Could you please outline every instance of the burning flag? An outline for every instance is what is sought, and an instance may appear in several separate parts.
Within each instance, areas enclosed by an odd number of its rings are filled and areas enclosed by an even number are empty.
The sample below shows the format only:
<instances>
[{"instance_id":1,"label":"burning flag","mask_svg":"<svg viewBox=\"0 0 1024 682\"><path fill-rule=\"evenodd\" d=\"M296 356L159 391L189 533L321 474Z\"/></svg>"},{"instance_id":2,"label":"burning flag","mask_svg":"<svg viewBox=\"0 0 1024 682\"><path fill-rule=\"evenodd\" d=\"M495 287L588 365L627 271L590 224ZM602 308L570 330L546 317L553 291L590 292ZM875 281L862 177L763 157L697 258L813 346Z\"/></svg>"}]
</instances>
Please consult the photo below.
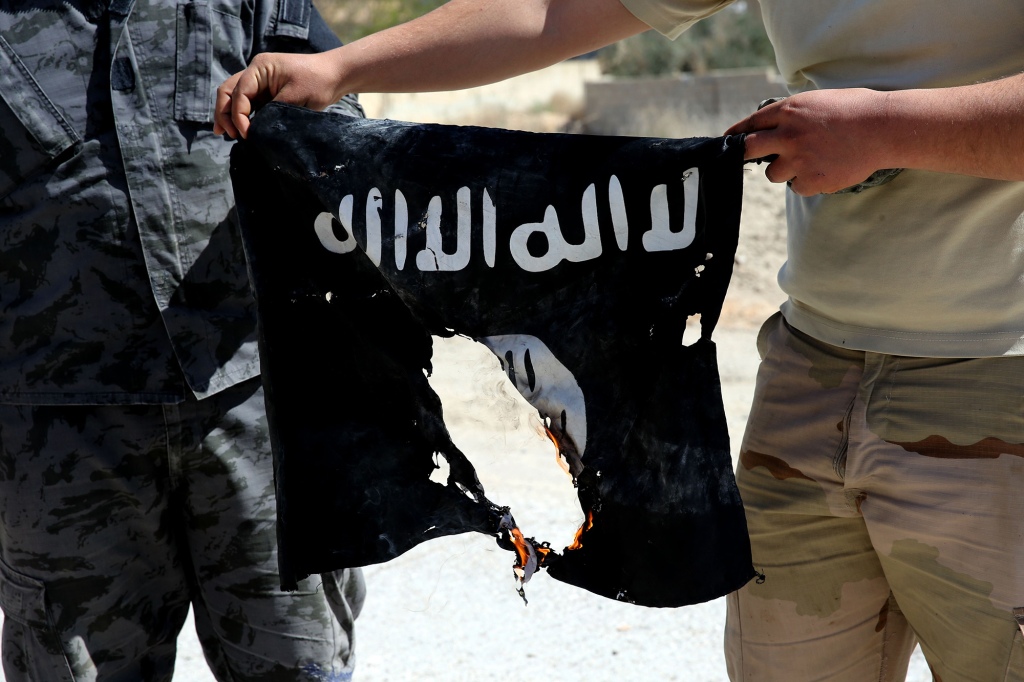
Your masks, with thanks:
<instances>
[{"instance_id":1,"label":"burning flag","mask_svg":"<svg viewBox=\"0 0 1024 682\"><path fill-rule=\"evenodd\" d=\"M515 574L522 585L541 567L553 577L608 597L649 606L676 606L714 599L754 577L742 507L733 477L712 334L730 278L739 225L743 155L742 138L680 140L562 135L357 119L271 103L254 118L248 140L235 146L231 170L260 313L260 351L275 458L281 570L286 590L306 575L386 561L431 538L470 531L490 534L514 554ZM576 485L586 520L574 541L562 550L524 535L509 510L487 498L469 458L450 441L438 398L426 381L431 369L431 335L475 338L496 354L510 380L538 411ZM702 337L683 346L686 319L700 314ZM449 466L447 484L430 480L438 454Z\"/></svg>"}]
</instances>

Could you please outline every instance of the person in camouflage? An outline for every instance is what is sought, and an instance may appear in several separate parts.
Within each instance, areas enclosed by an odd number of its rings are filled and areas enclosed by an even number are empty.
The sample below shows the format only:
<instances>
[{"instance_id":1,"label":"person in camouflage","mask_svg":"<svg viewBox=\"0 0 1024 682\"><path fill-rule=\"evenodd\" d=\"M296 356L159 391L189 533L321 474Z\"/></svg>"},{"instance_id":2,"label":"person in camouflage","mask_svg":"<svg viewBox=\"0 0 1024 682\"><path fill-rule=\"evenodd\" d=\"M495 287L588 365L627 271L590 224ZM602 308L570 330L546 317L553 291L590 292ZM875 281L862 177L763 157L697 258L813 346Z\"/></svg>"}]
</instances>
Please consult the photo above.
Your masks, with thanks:
<instances>
[{"instance_id":1,"label":"person in camouflage","mask_svg":"<svg viewBox=\"0 0 1024 682\"><path fill-rule=\"evenodd\" d=\"M212 132L214 87L261 51L314 52L339 45L307 0L179 0L40 0L31 3L2 1L0 5L0 600L4 613L2 662L7 680L169 680L173 673L176 638L191 605L206 658L218 680L347 680L353 669L353 625L365 592L358 570L308 579L293 593L280 592L277 568L273 472L256 348L255 310L235 218L228 169L229 142ZM362 115L354 98L337 103L340 114Z\"/></svg>"}]
</instances>

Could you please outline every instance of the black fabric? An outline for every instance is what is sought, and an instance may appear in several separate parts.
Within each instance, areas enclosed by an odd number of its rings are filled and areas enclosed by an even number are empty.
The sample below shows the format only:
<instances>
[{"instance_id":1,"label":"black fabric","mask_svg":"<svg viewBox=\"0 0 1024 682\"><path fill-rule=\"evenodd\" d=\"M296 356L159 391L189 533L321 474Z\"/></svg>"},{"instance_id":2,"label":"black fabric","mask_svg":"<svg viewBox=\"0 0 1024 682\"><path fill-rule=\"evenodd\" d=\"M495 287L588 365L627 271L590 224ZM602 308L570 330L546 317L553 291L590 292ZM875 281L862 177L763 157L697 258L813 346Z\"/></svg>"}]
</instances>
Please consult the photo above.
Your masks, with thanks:
<instances>
[{"instance_id":1,"label":"black fabric","mask_svg":"<svg viewBox=\"0 0 1024 682\"><path fill-rule=\"evenodd\" d=\"M233 150L232 175L260 313L260 348L277 474L281 569L286 590L308 574L386 561L433 537L470 531L494 535L502 546L514 550L525 580L537 564L555 578L612 598L650 606L679 606L713 599L739 587L754 575L742 507L733 477L712 334L732 271L742 194L742 138L676 140L544 134L347 118L272 103L254 117L248 139ZM573 470L582 507L589 517L574 549L558 550L534 539L521 540L509 510L487 499L468 457L452 443L426 376L431 370L431 336L466 335L489 345L516 386L541 409ZM438 455L451 466L447 486L429 480ZM686 318L701 314L702 338L683 340ZM670 224L649 234L666 207Z\"/></svg>"}]
</instances>

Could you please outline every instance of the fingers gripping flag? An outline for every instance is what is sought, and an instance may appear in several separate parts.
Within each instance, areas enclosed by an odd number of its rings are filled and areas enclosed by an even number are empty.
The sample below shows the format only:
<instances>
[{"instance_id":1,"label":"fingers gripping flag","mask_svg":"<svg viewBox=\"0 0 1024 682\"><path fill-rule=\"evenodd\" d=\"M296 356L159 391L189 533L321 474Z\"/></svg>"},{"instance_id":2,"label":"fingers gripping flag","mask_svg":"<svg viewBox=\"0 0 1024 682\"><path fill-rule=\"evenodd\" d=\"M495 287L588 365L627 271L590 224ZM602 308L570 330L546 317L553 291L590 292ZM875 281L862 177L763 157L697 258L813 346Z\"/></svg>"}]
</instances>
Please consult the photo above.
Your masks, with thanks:
<instances>
[{"instance_id":1,"label":"fingers gripping flag","mask_svg":"<svg viewBox=\"0 0 1024 682\"><path fill-rule=\"evenodd\" d=\"M281 567L285 589L310 574L386 561L433 537L472 531L493 535L511 554L521 584L541 567L560 580L611 598L652 606L676 606L706 601L738 588L754 575L742 507L733 476L714 345L711 339L731 274L740 216L743 154L742 138L672 140L547 134L359 119L271 104L254 117L248 139L234 148L231 171L260 314L260 351L275 458ZM494 351L511 382L539 412L570 468L587 521L565 549L523 535L509 509L487 498L467 454L451 443L438 399L426 380L431 368L431 336L470 336ZM702 336L683 342L686 319L699 313ZM447 484L430 480L437 456L448 461Z\"/></svg>"}]
</instances>

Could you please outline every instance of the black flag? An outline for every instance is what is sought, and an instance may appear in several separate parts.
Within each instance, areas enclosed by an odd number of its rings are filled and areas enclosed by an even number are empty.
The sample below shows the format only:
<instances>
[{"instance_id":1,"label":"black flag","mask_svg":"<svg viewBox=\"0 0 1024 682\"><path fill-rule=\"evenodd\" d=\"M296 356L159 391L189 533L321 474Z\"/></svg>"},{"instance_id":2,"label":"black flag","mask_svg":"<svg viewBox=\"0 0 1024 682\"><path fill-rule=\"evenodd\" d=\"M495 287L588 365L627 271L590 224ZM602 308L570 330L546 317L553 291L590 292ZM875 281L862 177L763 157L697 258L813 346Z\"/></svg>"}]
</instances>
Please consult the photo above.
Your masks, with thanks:
<instances>
[{"instance_id":1,"label":"black flag","mask_svg":"<svg viewBox=\"0 0 1024 682\"><path fill-rule=\"evenodd\" d=\"M272 103L254 117L248 138L232 152L232 174L260 315L260 350L275 457L281 568L286 590L306 575L386 561L433 537L470 531L493 535L511 551L522 583L540 566L556 578L608 597L650 606L679 606L713 599L741 586L754 575L743 512L733 474L712 337L732 271L742 195L743 142L739 137L679 140L534 133L349 118ZM433 335L472 337L494 351L514 386L537 408L572 472L587 520L573 543L564 550L522 535L508 509L487 499L469 459L451 442L437 397L428 384ZM700 314L702 338L683 341L686 319ZM437 455L448 461L447 485L430 480Z\"/></svg>"}]
</instances>

